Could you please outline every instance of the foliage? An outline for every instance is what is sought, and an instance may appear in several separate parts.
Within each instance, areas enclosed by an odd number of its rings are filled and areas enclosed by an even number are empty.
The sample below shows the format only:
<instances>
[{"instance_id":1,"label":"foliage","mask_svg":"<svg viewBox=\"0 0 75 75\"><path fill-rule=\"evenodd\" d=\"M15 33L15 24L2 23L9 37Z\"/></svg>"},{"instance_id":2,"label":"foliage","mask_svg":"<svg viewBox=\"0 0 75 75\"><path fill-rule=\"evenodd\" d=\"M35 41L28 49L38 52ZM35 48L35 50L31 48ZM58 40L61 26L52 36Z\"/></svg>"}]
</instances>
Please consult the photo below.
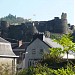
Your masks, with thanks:
<instances>
[{"instance_id":1,"label":"foliage","mask_svg":"<svg viewBox=\"0 0 75 75\"><path fill-rule=\"evenodd\" d=\"M62 37L62 34L54 33L50 33L50 38L58 40L59 39Z\"/></svg>"},{"instance_id":2,"label":"foliage","mask_svg":"<svg viewBox=\"0 0 75 75\"><path fill-rule=\"evenodd\" d=\"M75 43L72 42L73 37L72 39L71 34L64 34L62 37L57 40L53 40L55 41L61 45L63 46L63 50L58 48L50 48L50 52L51 50L50 54L54 56L54 55L57 56L62 55L60 54L66 53L67 55L67 62L68 60L68 55L69 51L73 51L74 53L75 49Z\"/></svg>"},{"instance_id":3,"label":"foliage","mask_svg":"<svg viewBox=\"0 0 75 75\"><path fill-rule=\"evenodd\" d=\"M22 23L30 21L27 19L25 19L21 17L16 17L16 14L15 16L10 14L9 15L2 18L0 20L9 22L10 24L15 23L21 24Z\"/></svg>"},{"instance_id":4,"label":"foliage","mask_svg":"<svg viewBox=\"0 0 75 75\"><path fill-rule=\"evenodd\" d=\"M43 66L45 63L48 64L49 68L51 66L52 67L56 66L53 64L57 64L63 62L62 57L57 56L57 55L45 54L44 56L44 60L43 60L40 62Z\"/></svg>"},{"instance_id":5,"label":"foliage","mask_svg":"<svg viewBox=\"0 0 75 75\"><path fill-rule=\"evenodd\" d=\"M71 75L75 74L75 73L71 68L67 67L67 69L62 68L57 70L54 70L54 75Z\"/></svg>"},{"instance_id":6,"label":"foliage","mask_svg":"<svg viewBox=\"0 0 75 75\"><path fill-rule=\"evenodd\" d=\"M27 69L22 70L17 74L20 75L71 75L75 74L75 67L67 66L67 68L66 69L62 68L56 70L49 68L46 66L42 66L39 64L36 68L30 67Z\"/></svg>"},{"instance_id":7,"label":"foliage","mask_svg":"<svg viewBox=\"0 0 75 75\"><path fill-rule=\"evenodd\" d=\"M57 42L63 46L64 48L64 50L62 51L66 52L70 50L75 51L75 43L72 42L72 38L70 34L66 34L64 35L58 40L55 41Z\"/></svg>"},{"instance_id":8,"label":"foliage","mask_svg":"<svg viewBox=\"0 0 75 75\"><path fill-rule=\"evenodd\" d=\"M61 49L61 48L49 48L50 51L50 53L47 54L44 54L44 57L45 59L42 62L44 64L44 63L47 63L48 64L48 66L51 66L54 67L53 64L58 65L59 64L58 69L59 67L66 67L67 64L68 64L69 61L68 61L68 57L67 57L67 61L64 61L62 58L63 56L61 54L68 53L69 50L75 51L75 44L72 42L72 37L70 37L70 34L63 35L59 40L54 40L60 44L64 47ZM68 56L68 54L67 55ZM68 61L68 62L67 61ZM62 64L62 65L61 65ZM57 66L56 66L57 67Z\"/></svg>"},{"instance_id":9,"label":"foliage","mask_svg":"<svg viewBox=\"0 0 75 75\"><path fill-rule=\"evenodd\" d=\"M19 75L48 75L52 74L48 71L50 71L49 67L48 69L47 66L41 66L39 63L39 66L38 64L36 68L33 67L29 67L29 68L25 70L25 69L20 71L18 74Z\"/></svg>"},{"instance_id":10,"label":"foliage","mask_svg":"<svg viewBox=\"0 0 75 75\"><path fill-rule=\"evenodd\" d=\"M55 57L53 56L58 57L60 56L60 54L64 51L60 48L50 48L50 56L51 56Z\"/></svg>"},{"instance_id":11,"label":"foliage","mask_svg":"<svg viewBox=\"0 0 75 75\"><path fill-rule=\"evenodd\" d=\"M72 65L68 63L67 67L66 68L62 67L63 68L53 69L48 67L47 62L48 60L49 63L58 62L62 58L57 58L61 55L60 54L68 51L71 50L75 51L75 44L70 40L72 39L68 33L67 35L63 35L59 40L55 40L64 47L63 51L61 48L50 48L50 54L46 54L44 60L44 61L47 60L46 62L45 62L43 66L39 64L35 67L30 67L27 69L25 69L19 72L18 75L75 75L75 66ZM46 64L45 65L45 63L46 63ZM57 66L58 66L58 65L57 64ZM58 60L58 59L59 59L59 60Z\"/></svg>"}]
</instances>

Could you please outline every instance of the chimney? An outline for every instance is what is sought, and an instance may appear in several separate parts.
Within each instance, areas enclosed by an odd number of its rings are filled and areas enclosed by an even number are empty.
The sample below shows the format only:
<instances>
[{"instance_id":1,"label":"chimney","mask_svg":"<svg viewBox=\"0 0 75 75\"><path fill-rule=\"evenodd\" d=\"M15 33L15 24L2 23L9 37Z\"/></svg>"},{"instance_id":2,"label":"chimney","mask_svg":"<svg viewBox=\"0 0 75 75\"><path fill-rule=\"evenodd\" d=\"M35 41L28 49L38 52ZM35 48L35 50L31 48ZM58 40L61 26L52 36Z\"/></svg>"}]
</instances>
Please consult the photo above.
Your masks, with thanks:
<instances>
[{"instance_id":1,"label":"chimney","mask_svg":"<svg viewBox=\"0 0 75 75\"><path fill-rule=\"evenodd\" d=\"M40 34L35 34L33 35L33 39L34 41L37 37L38 38L43 41L45 38L44 34L42 33L38 33Z\"/></svg>"},{"instance_id":2,"label":"chimney","mask_svg":"<svg viewBox=\"0 0 75 75\"><path fill-rule=\"evenodd\" d=\"M18 40L18 46L19 48L22 44L22 40Z\"/></svg>"}]
</instances>

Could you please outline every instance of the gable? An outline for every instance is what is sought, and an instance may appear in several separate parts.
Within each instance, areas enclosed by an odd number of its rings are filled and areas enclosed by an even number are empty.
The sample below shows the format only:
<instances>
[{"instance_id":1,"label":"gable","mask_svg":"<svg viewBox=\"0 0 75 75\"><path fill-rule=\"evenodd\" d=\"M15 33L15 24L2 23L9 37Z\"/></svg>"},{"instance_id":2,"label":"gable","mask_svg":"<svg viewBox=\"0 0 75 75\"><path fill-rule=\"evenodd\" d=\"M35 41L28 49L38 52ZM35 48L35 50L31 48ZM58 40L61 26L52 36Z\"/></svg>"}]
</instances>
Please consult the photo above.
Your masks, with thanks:
<instances>
[{"instance_id":1,"label":"gable","mask_svg":"<svg viewBox=\"0 0 75 75\"><path fill-rule=\"evenodd\" d=\"M36 40L35 40L27 47L26 52L28 52L28 54L27 54L30 60L31 59L42 59L43 55L41 54L48 53L49 53L49 49L50 47L42 41L41 40L37 38Z\"/></svg>"},{"instance_id":2,"label":"gable","mask_svg":"<svg viewBox=\"0 0 75 75\"><path fill-rule=\"evenodd\" d=\"M30 43L28 47L32 45L37 46L36 48L38 48L38 46L43 46L44 47L45 46L50 47L48 44L38 38L36 39Z\"/></svg>"},{"instance_id":3,"label":"gable","mask_svg":"<svg viewBox=\"0 0 75 75\"><path fill-rule=\"evenodd\" d=\"M38 46L41 42L43 45L43 43L47 46L51 48L51 46L47 44L47 43L43 41L38 38L37 37L34 41L30 42L31 43L27 46L29 46L34 43L36 44L34 45L38 44Z\"/></svg>"}]
</instances>

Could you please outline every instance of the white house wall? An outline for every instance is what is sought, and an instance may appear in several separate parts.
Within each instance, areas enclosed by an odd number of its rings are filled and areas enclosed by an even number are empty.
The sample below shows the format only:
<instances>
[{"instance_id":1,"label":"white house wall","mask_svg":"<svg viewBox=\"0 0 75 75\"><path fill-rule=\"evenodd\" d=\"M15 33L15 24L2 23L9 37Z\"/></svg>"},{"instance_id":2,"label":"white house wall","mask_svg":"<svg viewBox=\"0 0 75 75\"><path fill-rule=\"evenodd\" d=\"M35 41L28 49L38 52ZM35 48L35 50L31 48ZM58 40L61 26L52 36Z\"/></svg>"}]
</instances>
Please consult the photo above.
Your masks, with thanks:
<instances>
[{"instance_id":1,"label":"white house wall","mask_svg":"<svg viewBox=\"0 0 75 75\"><path fill-rule=\"evenodd\" d=\"M4 64L9 63L7 64L11 65L13 59L9 58L0 58L0 64Z\"/></svg>"},{"instance_id":2,"label":"white house wall","mask_svg":"<svg viewBox=\"0 0 75 75\"><path fill-rule=\"evenodd\" d=\"M40 48L41 50L42 48L44 53L42 54L50 52L49 51L49 46L47 45L39 39L38 38L30 44L27 48L26 52L27 52L29 53L25 54L25 68L29 67L28 66L28 61L30 60L39 59L39 60L43 58L43 56L40 52ZM32 50L35 49L36 53L34 54L32 54Z\"/></svg>"},{"instance_id":3,"label":"white house wall","mask_svg":"<svg viewBox=\"0 0 75 75\"><path fill-rule=\"evenodd\" d=\"M10 67L6 67L9 68L9 71L11 75L13 71L13 74L16 73L16 59L14 58L6 58L2 57L2 59L0 56L0 66L2 66L2 64L5 68L5 65Z\"/></svg>"},{"instance_id":4,"label":"white house wall","mask_svg":"<svg viewBox=\"0 0 75 75\"><path fill-rule=\"evenodd\" d=\"M16 56L12 50L11 43L7 41L0 37L0 66L4 66L8 65L10 69L9 71L14 73L12 74L14 75L14 74L16 71L16 58L19 56ZM10 75L12 75L11 73ZM7 66L7 68L8 68L8 67ZM4 69L4 68L3 67L3 69Z\"/></svg>"}]
</instances>

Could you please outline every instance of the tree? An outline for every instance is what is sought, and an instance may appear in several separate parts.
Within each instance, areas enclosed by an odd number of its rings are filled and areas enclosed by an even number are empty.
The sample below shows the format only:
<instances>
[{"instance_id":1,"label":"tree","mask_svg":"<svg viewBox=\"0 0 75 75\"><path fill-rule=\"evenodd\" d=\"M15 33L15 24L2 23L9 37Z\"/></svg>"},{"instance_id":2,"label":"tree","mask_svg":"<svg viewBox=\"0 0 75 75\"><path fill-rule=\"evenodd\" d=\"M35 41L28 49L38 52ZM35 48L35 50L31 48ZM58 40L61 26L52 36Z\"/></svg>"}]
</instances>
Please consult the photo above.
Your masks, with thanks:
<instances>
[{"instance_id":1,"label":"tree","mask_svg":"<svg viewBox=\"0 0 75 75\"><path fill-rule=\"evenodd\" d=\"M60 39L56 40L55 41L59 43L59 44L63 46L63 52L61 49L62 52L67 54L67 62L68 60L68 55L69 51L73 51L74 53L75 49L75 43L72 42L72 38L70 34L64 34ZM60 52L60 51L59 50L59 52Z\"/></svg>"},{"instance_id":2,"label":"tree","mask_svg":"<svg viewBox=\"0 0 75 75\"><path fill-rule=\"evenodd\" d=\"M6 21L10 23L11 24L20 24L25 22L29 22L30 20L29 19L25 19L21 17L16 17L16 14L15 16L11 14L8 14L10 15L0 18L0 21Z\"/></svg>"}]
</instances>

